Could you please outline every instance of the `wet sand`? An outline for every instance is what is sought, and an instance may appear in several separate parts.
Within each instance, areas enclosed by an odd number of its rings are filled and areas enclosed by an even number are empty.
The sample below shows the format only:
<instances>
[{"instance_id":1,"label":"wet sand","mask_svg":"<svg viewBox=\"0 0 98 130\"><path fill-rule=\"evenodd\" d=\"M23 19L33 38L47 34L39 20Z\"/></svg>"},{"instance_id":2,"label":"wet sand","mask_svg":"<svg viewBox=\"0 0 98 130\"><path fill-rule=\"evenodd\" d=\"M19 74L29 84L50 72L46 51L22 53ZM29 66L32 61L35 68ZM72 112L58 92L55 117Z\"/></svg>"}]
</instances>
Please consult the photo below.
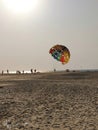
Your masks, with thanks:
<instances>
[{"instance_id":1,"label":"wet sand","mask_svg":"<svg viewBox=\"0 0 98 130\"><path fill-rule=\"evenodd\" d=\"M56 72L54 73L33 74L7 75L0 75L0 130L98 130L98 72Z\"/></svg>"}]
</instances>

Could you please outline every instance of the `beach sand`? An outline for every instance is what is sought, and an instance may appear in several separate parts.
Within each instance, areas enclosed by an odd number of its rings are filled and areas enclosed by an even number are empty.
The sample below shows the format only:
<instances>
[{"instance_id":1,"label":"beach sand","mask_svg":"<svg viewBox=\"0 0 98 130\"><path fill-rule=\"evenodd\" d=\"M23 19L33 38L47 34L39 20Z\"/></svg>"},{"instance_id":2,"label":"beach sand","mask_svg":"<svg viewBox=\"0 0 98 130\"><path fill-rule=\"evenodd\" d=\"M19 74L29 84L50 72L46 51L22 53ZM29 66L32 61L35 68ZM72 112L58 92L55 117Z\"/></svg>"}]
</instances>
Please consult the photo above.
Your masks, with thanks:
<instances>
[{"instance_id":1,"label":"beach sand","mask_svg":"<svg viewBox=\"0 0 98 130\"><path fill-rule=\"evenodd\" d=\"M98 72L57 72L51 73L53 72L49 73L29 74L11 75L13 74L7 75L0 75L0 130L98 130Z\"/></svg>"}]
</instances>

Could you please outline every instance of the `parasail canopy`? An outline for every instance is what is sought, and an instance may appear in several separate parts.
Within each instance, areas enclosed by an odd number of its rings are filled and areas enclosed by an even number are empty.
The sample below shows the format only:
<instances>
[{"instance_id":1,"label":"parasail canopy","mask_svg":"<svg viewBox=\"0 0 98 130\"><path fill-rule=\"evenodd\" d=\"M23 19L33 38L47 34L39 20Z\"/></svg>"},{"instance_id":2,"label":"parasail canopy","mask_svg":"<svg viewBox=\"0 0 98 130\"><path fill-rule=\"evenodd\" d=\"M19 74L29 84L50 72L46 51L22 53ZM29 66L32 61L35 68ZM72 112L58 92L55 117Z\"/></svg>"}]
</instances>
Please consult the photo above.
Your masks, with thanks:
<instances>
[{"instance_id":1,"label":"parasail canopy","mask_svg":"<svg viewBox=\"0 0 98 130\"><path fill-rule=\"evenodd\" d=\"M65 64L69 62L70 56L70 52L68 48L63 45L57 45L59 44L56 45L51 48L50 48L49 52L53 57L55 59L58 61L59 61L63 64Z\"/></svg>"}]
</instances>

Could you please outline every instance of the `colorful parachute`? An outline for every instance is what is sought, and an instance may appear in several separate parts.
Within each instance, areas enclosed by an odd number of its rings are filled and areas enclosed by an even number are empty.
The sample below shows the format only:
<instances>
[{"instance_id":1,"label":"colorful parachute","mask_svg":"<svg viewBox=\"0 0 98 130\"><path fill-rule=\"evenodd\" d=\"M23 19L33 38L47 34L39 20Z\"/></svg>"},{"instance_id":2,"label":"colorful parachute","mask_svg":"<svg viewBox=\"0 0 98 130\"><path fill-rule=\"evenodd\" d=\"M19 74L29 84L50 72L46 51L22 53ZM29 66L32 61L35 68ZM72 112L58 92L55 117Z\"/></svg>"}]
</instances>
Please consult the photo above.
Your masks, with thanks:
<instances>
[{"instance_id":1,"label":"colorful parachute","mask_svg":"<svg viewBox=\"0 0 98 130\"><path fill-rule=\"evenodd\" d=\"M62 45L56 45L52 47L49 51L49 52L54 58L55 59L58 61L62 62L62 64L64 64L68 63L68 62L70 58L70 52L67 47L66 47Z\"/></svg>"}]
</instances>

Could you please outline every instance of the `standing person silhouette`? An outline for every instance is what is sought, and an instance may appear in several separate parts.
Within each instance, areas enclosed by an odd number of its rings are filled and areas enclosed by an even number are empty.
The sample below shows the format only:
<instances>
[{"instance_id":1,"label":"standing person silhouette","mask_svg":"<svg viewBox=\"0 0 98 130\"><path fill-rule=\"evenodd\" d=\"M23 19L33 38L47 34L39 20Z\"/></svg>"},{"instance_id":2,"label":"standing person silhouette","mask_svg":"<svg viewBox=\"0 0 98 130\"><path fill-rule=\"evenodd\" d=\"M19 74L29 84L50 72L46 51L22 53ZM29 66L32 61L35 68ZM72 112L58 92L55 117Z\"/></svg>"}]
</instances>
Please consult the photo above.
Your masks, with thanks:
<instances>
[{"instance_id":1,"label":"standing person silhouette","mask_svg":"<svg viewBox=\"0 0 98 130\"><path fill-rule=\"evenodd\" d=\"M33 72L33 69L30 70L32 75Z\"/></svg>"},{"instance_id":2,"label":"standing person silhouette","mask_svg":"<svg viewBox=\"0 0 98 130\"><path fill-rule=\"evenodd\" d=\"M2 69L2 74L3 76L4 72Z\"/></svg>"},{"instance_id":3,"label":"standing person silhouette","mask_svg":"<svg viewBox=\"0 0 98 130\"><path fill-rule=\"evenodd\" d=\"M36 69L34 69L34 73L36 73Z\"/></svg>"}]
</instances>

